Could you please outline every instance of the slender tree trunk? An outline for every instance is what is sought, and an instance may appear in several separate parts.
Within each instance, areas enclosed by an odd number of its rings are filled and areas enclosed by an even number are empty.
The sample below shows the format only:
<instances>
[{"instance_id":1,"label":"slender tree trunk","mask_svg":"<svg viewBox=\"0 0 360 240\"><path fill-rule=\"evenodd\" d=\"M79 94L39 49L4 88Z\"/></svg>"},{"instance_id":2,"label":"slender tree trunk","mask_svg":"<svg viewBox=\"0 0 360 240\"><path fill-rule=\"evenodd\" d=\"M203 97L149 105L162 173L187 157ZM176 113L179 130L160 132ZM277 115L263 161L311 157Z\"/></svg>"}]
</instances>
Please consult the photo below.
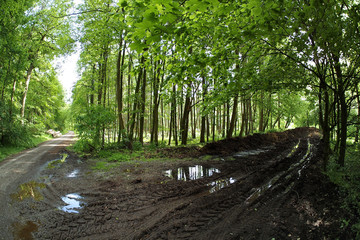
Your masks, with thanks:
<instances>
[{"instance_id":1,"label":"slender tree trunk","mask_svg":"<svg viewBox=\"0 0 360 240\"><path fill-rule=\"evenodd\" d=\"M206 117L204 113L206 107L205 106L205 100L207 93L207 86L205 76L203 76L202 79L203 97L202 102L203 100L203 111L201 115L201 124L200 139L200 143L205 143L205 139L206 123Z\"/></svg>"},{"instance_id":2,"label":"slender tree trunk","mask_svg":"<svg viewBox=\"0 0 360 240\"><path fill-rule=\"evenodd\" d=\"M123 45L123 41L122 34L119 45L119 46L117 62L117 66L116 85L116 97L117 101L118 121L118 143L120 143L122 133L125 128L123 119L122 115L123 107L123 74L124 76L123 68L124 64L125 56L126 43L124 43L124 47L121 45Z\"/></svg>"},{"instance_id":3,"label":"slender tree trunk","mask_svg":"<svg viewBox=\"0 0 360 240\"><path fill-rule=\"evenodd\" d=\"M264 100L263 102L264 94L262 90L260 96L259 117L259 132L264 132Z\"/></svg>"},{"instance_id":4,"label":"slender tree trunk","mask_svg":"<svg viewBox=\"0 0 360 240\"><path fill-rule=\"evenodd\" d=\"M146 80L147 82L146 75L146 69L144 65L143 74L143 78L141 90L141 94L140 111L141 109L140 116L140 122L139 137L139 141L143 144L144 125L145 115L146 94Z\"/></svg>"},{"instance_id":5,"label":"slender tree trunk","mask_svg":"<svg viewBox=\"0 0 360 240\"><path fill-rule=\"evenodd\" d=\"M14 78L12 90L11 95L11 97L9 109L9 115L12 122L12 111L14 99L16 88L16 82L17 84L16 78Z\"/></svg>"},{"instance_id":6,"label":"slender tree trunk","mask_svg":"<svg viewBox=\"0 0 360 240\"><path fill-rule=\"evenodd\" d=\"M176 85L173 85L173 96L172 103L173 119L173 130L175 143L176 147L178 144L178 140L177 123L177 109L176 92Z\"/></svg>"},{"instance_id":7,"label":"slender tree trunk","mask_svg":"<svg viewBox=\"0 0 360 240\"><path fill-rule=\"evenodd\" d=\"M213 133L212 138L213 143L215 140L215 135L216 133L215 128L216 120L215 122L216 118L216 110L214 107L213 111L212 126L212 135Z\"/></svg>"},{"instance_id":8,"label":"slender tree trunk","mask_svg":"<svg viewBox=\"0 0 360 240\"><path fill-rule=\"evenodd\" d=\"M246 135L249 135L252 131L252 124L253 126L252 122L253 124L252 117L252 109L251 98L250 96L248 100L247 100L248 116L247 118L249 119L248 124L248 130Z\"/></svg>"},{"instance_id":9,"label":"slender tree trunk","mask_svg":"<svg viewBox=\"0 0 360 240\"><path fill-rule=\"evenodd\" d=\"M25 116L25 110L27 94L31 77L32 72L34 68L34 66L33 62L31 62L28 71L27 69L26 80L25 87L23 96L22 101L21 113L21 117L24 118Z\"/></svg>"},{"instance_id":10,"label":"slender tree trunk","mask_svg":"<svg viewBox=\"0 0 360 240\"><path fill-rule=\"evenodd\" d=\"M227 105L228 104L224 103L223 108L223 114L222 118L223 116L222 122L223 120L222 129L222 138L225 138L226 130L227 132L226 125L226 115Z\"/></svg>"},{"instance_id":11,"label":"slender tree trunk","mask_svg":"<svg viewBox=\"0 0 360 240\"><path fill-rule=\"evenodd\" d=\"M143 72L143 66L142 66L144 62L144 56L142 56L140 62L140 68L136 84L135 91L135 97L133 105L133 109L131 118L129 122L130 126L129 133L129 138L130 144L129 148L132 148L132 144L134 136L135 123L137 122L136 119L137 114L136 113L138 106L137 108L139 101L139 94L140 88Z\"/></svg>"},{"instance_id":12,"label":"slender tree trunk","mask_svg":"<svg viewBox=\"0 0 360 240\"><path fill-rule=\"evenodd\" d=\"M131 94L132 85L131 76L131 63L132 63L131 59L131 55L129 55L128 68L128 90L128 98L130 98ZM128 100L127 106L128 110L127 115L127 131L129 134L130 130L130 124L131 126L130 120L131 122L130 115L130 110L131 106L130 102L132 101Z\"/></svg>"},{"instance_id":13,"label":"slender tree trunk","mask_svg":"<svg viewBox=\"0 0 360 240\"><path fill-rule=\"evenodd\" d=\"M246 105L245 100L243 95L241 98L241 120L242 118L241 123L239 136L241 137L243 136L245 132L246 118Z\"/></svg>"},{"instance_id":14,"label":"slender tree trunk","mask_svg":"<svg viewBox=\"0 0 360 240\"><path fill-rule=\"evenodd\" d=\"M345 86L339 59L337 56L334 56L335 64L335 69L338 85L338 92L340 107L340 115L341 113L340 122L340 130L341 128L340 135L341 139L340 140L340 146L339 157L338 162L340 166L344 167L345 161L346 150L347 130L347 108L345 92Z\"/></svg>"},{"instance_id":15,"label":"slender tree trunk","mask_svg":"<svg viewBox=\"0 0 360 240\"><path fill-rule=\"evenodd\" d=\"M235 128L235 123L237 115L238 101L238 94L236 94L234 98L233 108L231 120L229 127L229 129L227 133L227 138L231 138L233 134L233 132Z\"/></svg>"},{"instance_id":16,"label":"slender tree trunk","mask_svg":"<svg viewBox=\"0 0 360 240\"><path fill-rule=\"evenodd\" d=\"M357 107L357 122L356 126L355 141L357 144L359 141L359 135L360 127L359 129L360 119L360 100L358 86L357 84L355 89L356 93Z\"/></svg>"},{"instance_id":17,"label":"slender tree trunk","mask_svg":"<svg viewBox=\"0 0 360 240\"><path fill-rule=\"evenodd\" d=\"M325 171L329 160L330 152L330 136L329 115L329 96L328 91L326 88L325 77L321 77L320 79L319 100L319 120L321 128L323 134L324 152L323 167Z\"/></svg>"},{"instance_id":18,"label":"slender tree trunk","mask_svg":"<svg viewBox=\"0 0 360 240\"><path fill-rule=\"evenodd\" d=\"M152 114L153 118L152 123L151 138L151 142L156 144L157 146L158 144L158 122L159 102L159 84L160 78L159 80L160 74L160 69L161 71L160 65L160 61L156 64L155 62L155 72L153 82L153 112Z\"/></svg>"},{"instance_id":19,"label":"slender tree trunk","mask_svg":"<svg viewBox=\"0 0 360 240\"><path fill-rule=\"evenodd\" d=\"M189 124L189 114L191 110L191 97L190 88L188 85L186 96L182 119L180 126L181 142L182 145L186 145L187 143L188 134Z\"/></svg>"}]
</instances>

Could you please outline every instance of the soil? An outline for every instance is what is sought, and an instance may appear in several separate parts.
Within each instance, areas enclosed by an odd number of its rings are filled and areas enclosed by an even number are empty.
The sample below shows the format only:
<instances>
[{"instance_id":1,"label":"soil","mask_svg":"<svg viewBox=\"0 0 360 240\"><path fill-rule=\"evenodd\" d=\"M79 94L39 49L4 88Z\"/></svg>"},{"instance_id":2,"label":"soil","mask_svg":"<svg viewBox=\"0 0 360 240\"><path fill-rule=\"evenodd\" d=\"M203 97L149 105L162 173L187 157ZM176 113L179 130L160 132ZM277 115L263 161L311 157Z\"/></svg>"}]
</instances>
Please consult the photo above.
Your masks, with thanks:
<instances>
[{"instance_id":1,"label":"soil","mask_svg":"<svg viewBox=\"0 0 360 240\"><path fill-rule=\"evenodd\" d=\"M69 155L64 162L56 161L41 169L35 177L22 182L26 184L5 193L13 197L7 201L14 216L8 222L6 230L11 233L14 239L337 239L353 239L350 231L342 227L343 211L341 211L341 198L336 188L321 171L322 148L321 135L315 128L299 128L279 133L257 134L244 138L234 138L208 144L202 148L173 148L160 151L164 157L157 160L124 162L109 170L91 170L95 160L80 158L73 153L61 150ZM30 187L30 198L19 190ZM53 159L62 160L59 154Z\"/></svg>"}]
</instances>

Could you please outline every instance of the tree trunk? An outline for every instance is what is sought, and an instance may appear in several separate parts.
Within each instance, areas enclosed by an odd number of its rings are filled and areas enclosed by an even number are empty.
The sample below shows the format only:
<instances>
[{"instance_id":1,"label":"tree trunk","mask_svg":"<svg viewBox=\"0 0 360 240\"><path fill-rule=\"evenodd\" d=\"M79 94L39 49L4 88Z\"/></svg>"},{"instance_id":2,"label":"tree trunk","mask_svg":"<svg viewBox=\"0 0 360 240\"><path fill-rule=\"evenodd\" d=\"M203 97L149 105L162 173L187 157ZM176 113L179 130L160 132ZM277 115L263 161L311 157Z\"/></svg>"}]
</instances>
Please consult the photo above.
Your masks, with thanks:
<instances>
[{"instance_id":1,"label":"tree trunk","mask_svg":"<svg viewBox=\"0 0 360 240\"><path fill-rule=\"evenodd\" d=\"M344 167L345 161L346 150L347 130L347 108L345 92L344 81L340 65L339 58L335 56L335 69L337 77L338 85L338 91L340 107L340 125L341 123L340 130L341 128L340 135L340 146L339 157L338 162L340 166Z\"/></svg>"},{"instance_id":2,"label":"tree trunk","mask_svg":"<svg viewBox=\"0 0 360 240\"><path fill-rule=\"evenodd\" d=\"M136 116L137 106L139 102L139 94L141 82L143 71L144 56L142 56L140 62L140 68L138 76L137 83L136 81L135 94L134 92L135 97L133 105L133 109L131 118L129 122L130 126L129 133L129 138L130 144L129 148L132 148L132 144L134 136L134 132L136 120Z\"/></svg>"},{"instance_id":3,"label":"tree trunk","mask_svg":"<svg viewBox=\"0 0 360 240\"><path fill-rule=\"evenodd\" d=\"M215 134L216 130L215 132L216 117L216 110L214 107L213 111L212 126L212 140L214 143L215 139Z\"/></svg>"},{"instance_id":4,"label":"tree trunk","mask_svg":"<svg viewBox=\"0 0 360 240\"><path fill-rule=\"evenodd\" d=\"M205 100L207 93L207 86L206 81L204 75L202 78L203 97L202 102L203 100L203 111L201 115L201 124L200 139L200 143L205 143L205 139L206 123L206 117L204 113L205 109Z\"/></svg>"},{"instance_id":5,"label":"tree trunk","mask_svg":"<svg viewBox=\"0 0 360 240\"><path fill-rule=\"evenodd\" d=\"M151 139L151 143L156 143L154 144L158 145L158 123L159 103L159 84L160 78L159 80L160 75L160 71L161 69L159 65L160 65L160 61L156 64L155 62L155 72L153 82L153 112L152 114L153 118L152 122Z\"/></svg>"},{"instance_id":6,"label":"tree trunk","mask_svg":"<svg viewBox=\"0 0 360 240\"><path fill-rule=\"evenodd\" d=\"M264 100L263 102L264 94L262 90L260 96L259 117L259 132L264 132Z\"/></svg>"},{"instance_id":7,"label":"tree trunk","mask_svg":"<svg viewBox=\"0 0 360 240\"><path fill-rule=\"evenodd\" d=\"M186 96L185 103L183 111L183 114L180 126L181 142L182 145L186 145L187 143L188 134L189 124L189 115L191 108L191 97L190 88L188 85Z\"/></svg>"},{"instance_id":8,"label":"tree trunk","mask_svg":"<svg viewBox=\"0 0 360 240\"><path fill-rule=\"evenodd\" d=\"M27 94L31 77L32 72L34 68L34 66L33 62L31 62L28 71L27 69L26 79L25 88L22 100L21 115L22 118L26 117L25 116L25 110Z\"/></svg>"},{"instance_id":9,"label":"tree trunk","mask_svg":"<svg viewBox=\"0 0 360 240\"><path fill-rule=\"evenodd\" d=\"M117 142L120 143L121 139L122 132L123 132L125 128L123 119L122 115L123 107L123 72L124 74L123 68L124 64L125 56L126 43L124 43L124 47L122 46L123 44L123 39L121 34L121 38L120 40L118 54L117 63L116 88L117 109L118 111L118 138Z\"/></svg>"},{"instance_id":10,"label":"tree trunk","mask_svg":"<svg viewBox=\"0 0 360 240\"><path fill-rule=\"evenodd\" d=\"M360 119L360 100L358 86L357 84L355 89L356 93L357 107L357 121L356 128L355 139L355 143L358 143L359 141L359 135L360 127L359 129Z\"/></svg>"},{"instance_id":11,"label":"tree trunk","mask_svg":"<svg viewBox=\"0 0 360 240\"><path fill-rule=\"evenodd\" d=\"M176 147L178 145L178 141L177 124L177 109L176 92L176 85L173 85L173 96L172 100L171 109L173 117L173 123L172 123L174 138Z\"/></svg>"},{"instance_id":12,"label":"tree trunk","mask_svg":"<svg viewBox=\"0 0 360 240\"><path fill-rule=\"evenodd\" d=\"M227 138L231 138L235 127L235 123L237 115L238 101L238 94L236 94L234 98L233 108L232 115L230 123L228 132L227 133Z\"/></svg>"},{"instance_id":13,"label":"tree trunk","mask_svg":"<svg viewBox=\"0 0 360 240\"><path fill-rule=\"evenodd\" d=\"M324 150L323 169L326 170L329 159L330 153L330 136L329 115L329 96L328 91L326 88L325 77L320 77L319 101L319 120L321 128L323 135ZM323 106L323 101L322 99L324 96L324 104Z\"/></svg>"},{"instance_id":14,"label":"tree trunk","mask_svg":"<svg viewBox=\"0 0 360 240\"><path fill-rule=\"evenodd\" d=\"M146 94L146 80L147 82L146 75L146 69L144 65L143 74L143 78L141 90L141 94L140 109L140 120L139 137L139 141L143 144L144 125L145 115Z\"/></svg>"}]
</instances>

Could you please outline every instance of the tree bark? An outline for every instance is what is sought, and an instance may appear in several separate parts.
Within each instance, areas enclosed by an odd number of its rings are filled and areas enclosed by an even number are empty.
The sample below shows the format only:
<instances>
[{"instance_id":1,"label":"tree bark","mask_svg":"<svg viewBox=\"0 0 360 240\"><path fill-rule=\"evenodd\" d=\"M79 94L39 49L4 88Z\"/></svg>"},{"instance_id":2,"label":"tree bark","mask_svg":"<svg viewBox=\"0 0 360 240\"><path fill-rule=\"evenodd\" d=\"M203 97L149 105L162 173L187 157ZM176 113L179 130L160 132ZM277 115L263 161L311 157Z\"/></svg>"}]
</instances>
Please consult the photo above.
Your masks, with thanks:
<instances>
[{"instance_id":1,"label":"tree bark","mask_svg":"<svg viewBox=\"0 0 360 240\"><path fill-rule=\"evenodd\" d=\"M152 122L151 139L151 143L156 143L154 144L158 145L158 125L159 119L158 121L159 105L159 91L160 73L160 69L161 71L160 64L161 64L159 60L158 63L155 63L155 75L153 81L153 105Z\"/></svg>"},{"instance_id":2,"label":"tree bark","mask_svg":"<svg viewBox=\"0 0 360 240\"><path fill-rule=\"evenodd\" d=\"M117 109L118 111L118 138L117 142L120 143L122 133L125 128L123 119L122 115L123 107L123 69L125 57L126 42L123 48L123 39L121 34L118 53L117 63L116 88Z\"/></svg>"},{"instance_id":3,"label":"tree bark","mask_svg":"<svg viewBox=\"0 0 360 240\"><path fill-rule=\"evenodd\" d=\"M186 145L187 143L188 134L189 122L189 115L191 108L191 97L190 88L188 85L186 96L182 119L180 126L181 142L182 145Z\"/></svg>"},{"instance_id":4,"label":"tree bark","mask_svg":"<svg viewBox=\"0 0 360 240\"><path fill-rule=\"evenodd\" d=\"M24 118L25 116L25 112L26 100L29 87L29 85L31 77L32 72L34 68L34 64L35 63L31 62L28 71L27 69L26 80L25 87L23 96L22 101L21 113L21 117Z\"/></svg>"},{"instance_id":5,"label":"tree bark","mask_svg":"<svg viewBox=\"0 0 360 240\"><path fill-rule=\"evenodd\" d=\"M360 100L358 86L357 84L355 88L356 93L357 107L357 121L356 128L355 139L355 143L358 143L359 141L359 135L360 127L359 129L360 119Z\"/></svg>"},{"instance_id":6,"label":"tree bark","mask_svg":"<svg viewBox=\"0 0 360 240\"><path fill-rule=\"evenodd\" d=\"M338 94L340 106L340 112L341 116L340 117L340 148L339 153L338 164L344 168L346 151L347 129L347 106L346 101L345 90L344 81L340 64L339 57L336 55L333 57L335 64L334 66L336 74L338 85Z\"/></svg>"},{"instance_id":7,"label":"tree bark","mask_svg":"<svg viewBox=\"0 0 360 240\"><path fill-rule=\"evenodd\" d=\"M204 76L203 75L202 80L203 96L202 102L203 100L203 113L201 115L201 124L200 139L200 143L205 143L205 139L206 123L206 117L204 113L204 111L206 107L205 100L207 93L207 86L206 81Z\"/></svg>"},{"instance_id":8,"label":"tree bark","mask_svg":"<svg viewBox=\"0 0 360 240\"><path fill-rule=\"evenodd\" d=\"M140 69L139 71L135 89L135 94L134 92L135 97L133 105L133 109L131 118L129 122L130 126L129 133L129 138L130 144L129 148L132 149L132 144L134 136L134 132L136 120L136 113L139 100L139 94L141 82L143 71L144 56L142 56L140 62Z\"/></svg>"},{"instance_id":9,"label":"tree bark","mask_svg":"<svg viewBox=\"0 0 360 240\"><path fill-rule=\"evenodd\" d=\"M146 94L146 80L147 82L146 75L146 69L144 65L143 72L143 77L141 91L140 112L140 120L139 137L139 141L143 144L144 125L145 115Z\"/></svg>"},{"instance_id":10,"label":"tree bark","mask_svg":"<svg viewBox=\"0 0 360 240\"><path fill-rule=\"evenodd\" d=\"M227 133L227 138L231 138L234 130L235 128L235 123L237 114L238 102L238 94L236 94L234 98L233 108L232 113L231 119L228 132Z\"/></svg>"}]
</instances>

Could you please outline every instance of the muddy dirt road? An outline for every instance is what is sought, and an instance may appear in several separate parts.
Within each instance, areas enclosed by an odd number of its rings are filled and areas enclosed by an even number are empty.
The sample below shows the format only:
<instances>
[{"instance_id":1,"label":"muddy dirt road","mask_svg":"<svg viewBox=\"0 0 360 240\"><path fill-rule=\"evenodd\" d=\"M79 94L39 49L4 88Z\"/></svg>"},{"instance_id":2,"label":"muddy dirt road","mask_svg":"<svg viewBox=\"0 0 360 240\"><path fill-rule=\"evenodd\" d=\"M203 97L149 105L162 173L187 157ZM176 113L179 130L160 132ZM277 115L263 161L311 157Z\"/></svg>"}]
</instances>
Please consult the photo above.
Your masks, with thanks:
<instances>
[{"instance_id":1,"label":"muddy dirt road","mask_svg":"<svg viewBox=\"0 0 360 240\"><path fill-rule=\"evenodd\" d=\"M29 150L24 151L9 158L0 163L0 210L1 214L0 219L0 233L1 239L12 239L12 232L9 231L11 227L9 223L13 222L15 218L19 213L13 210L12 203L11 194L15 192L19 185L34 179L38 177L43 165L48 161L56 158L59 153L64 150L64 148L73 142L74 136L74 132L69 132L69 133L60 137L43 143L37 147Z\"/></svg>"},{"instance_id":2,"label":"muddy dirt road","mask_svg":"<svg viewBox=\"0 0 360 240\"><path fill-rule=\"evenodd\" d=\"M34 178L36 185L31 188L35 197L12 201L11 204L18 217L14 221L11 230L15 239L274 239L332 239L343 237L345 229L340 229L339 214L339 197L334 186L321 173L321 137L316 129L302 128L280 133L258 134L245 138L237 138L209 144L196 153L182 148L175 150L175 155L186 156L186 152L191 152L186 159L166 158L157 160L125 162L108 171L91 170L95 163L90 159L82 159L71 153L64 163L52 164L45 168ZM163 150L165 155L172 150Z\"/></svg>"}]
</instances>

